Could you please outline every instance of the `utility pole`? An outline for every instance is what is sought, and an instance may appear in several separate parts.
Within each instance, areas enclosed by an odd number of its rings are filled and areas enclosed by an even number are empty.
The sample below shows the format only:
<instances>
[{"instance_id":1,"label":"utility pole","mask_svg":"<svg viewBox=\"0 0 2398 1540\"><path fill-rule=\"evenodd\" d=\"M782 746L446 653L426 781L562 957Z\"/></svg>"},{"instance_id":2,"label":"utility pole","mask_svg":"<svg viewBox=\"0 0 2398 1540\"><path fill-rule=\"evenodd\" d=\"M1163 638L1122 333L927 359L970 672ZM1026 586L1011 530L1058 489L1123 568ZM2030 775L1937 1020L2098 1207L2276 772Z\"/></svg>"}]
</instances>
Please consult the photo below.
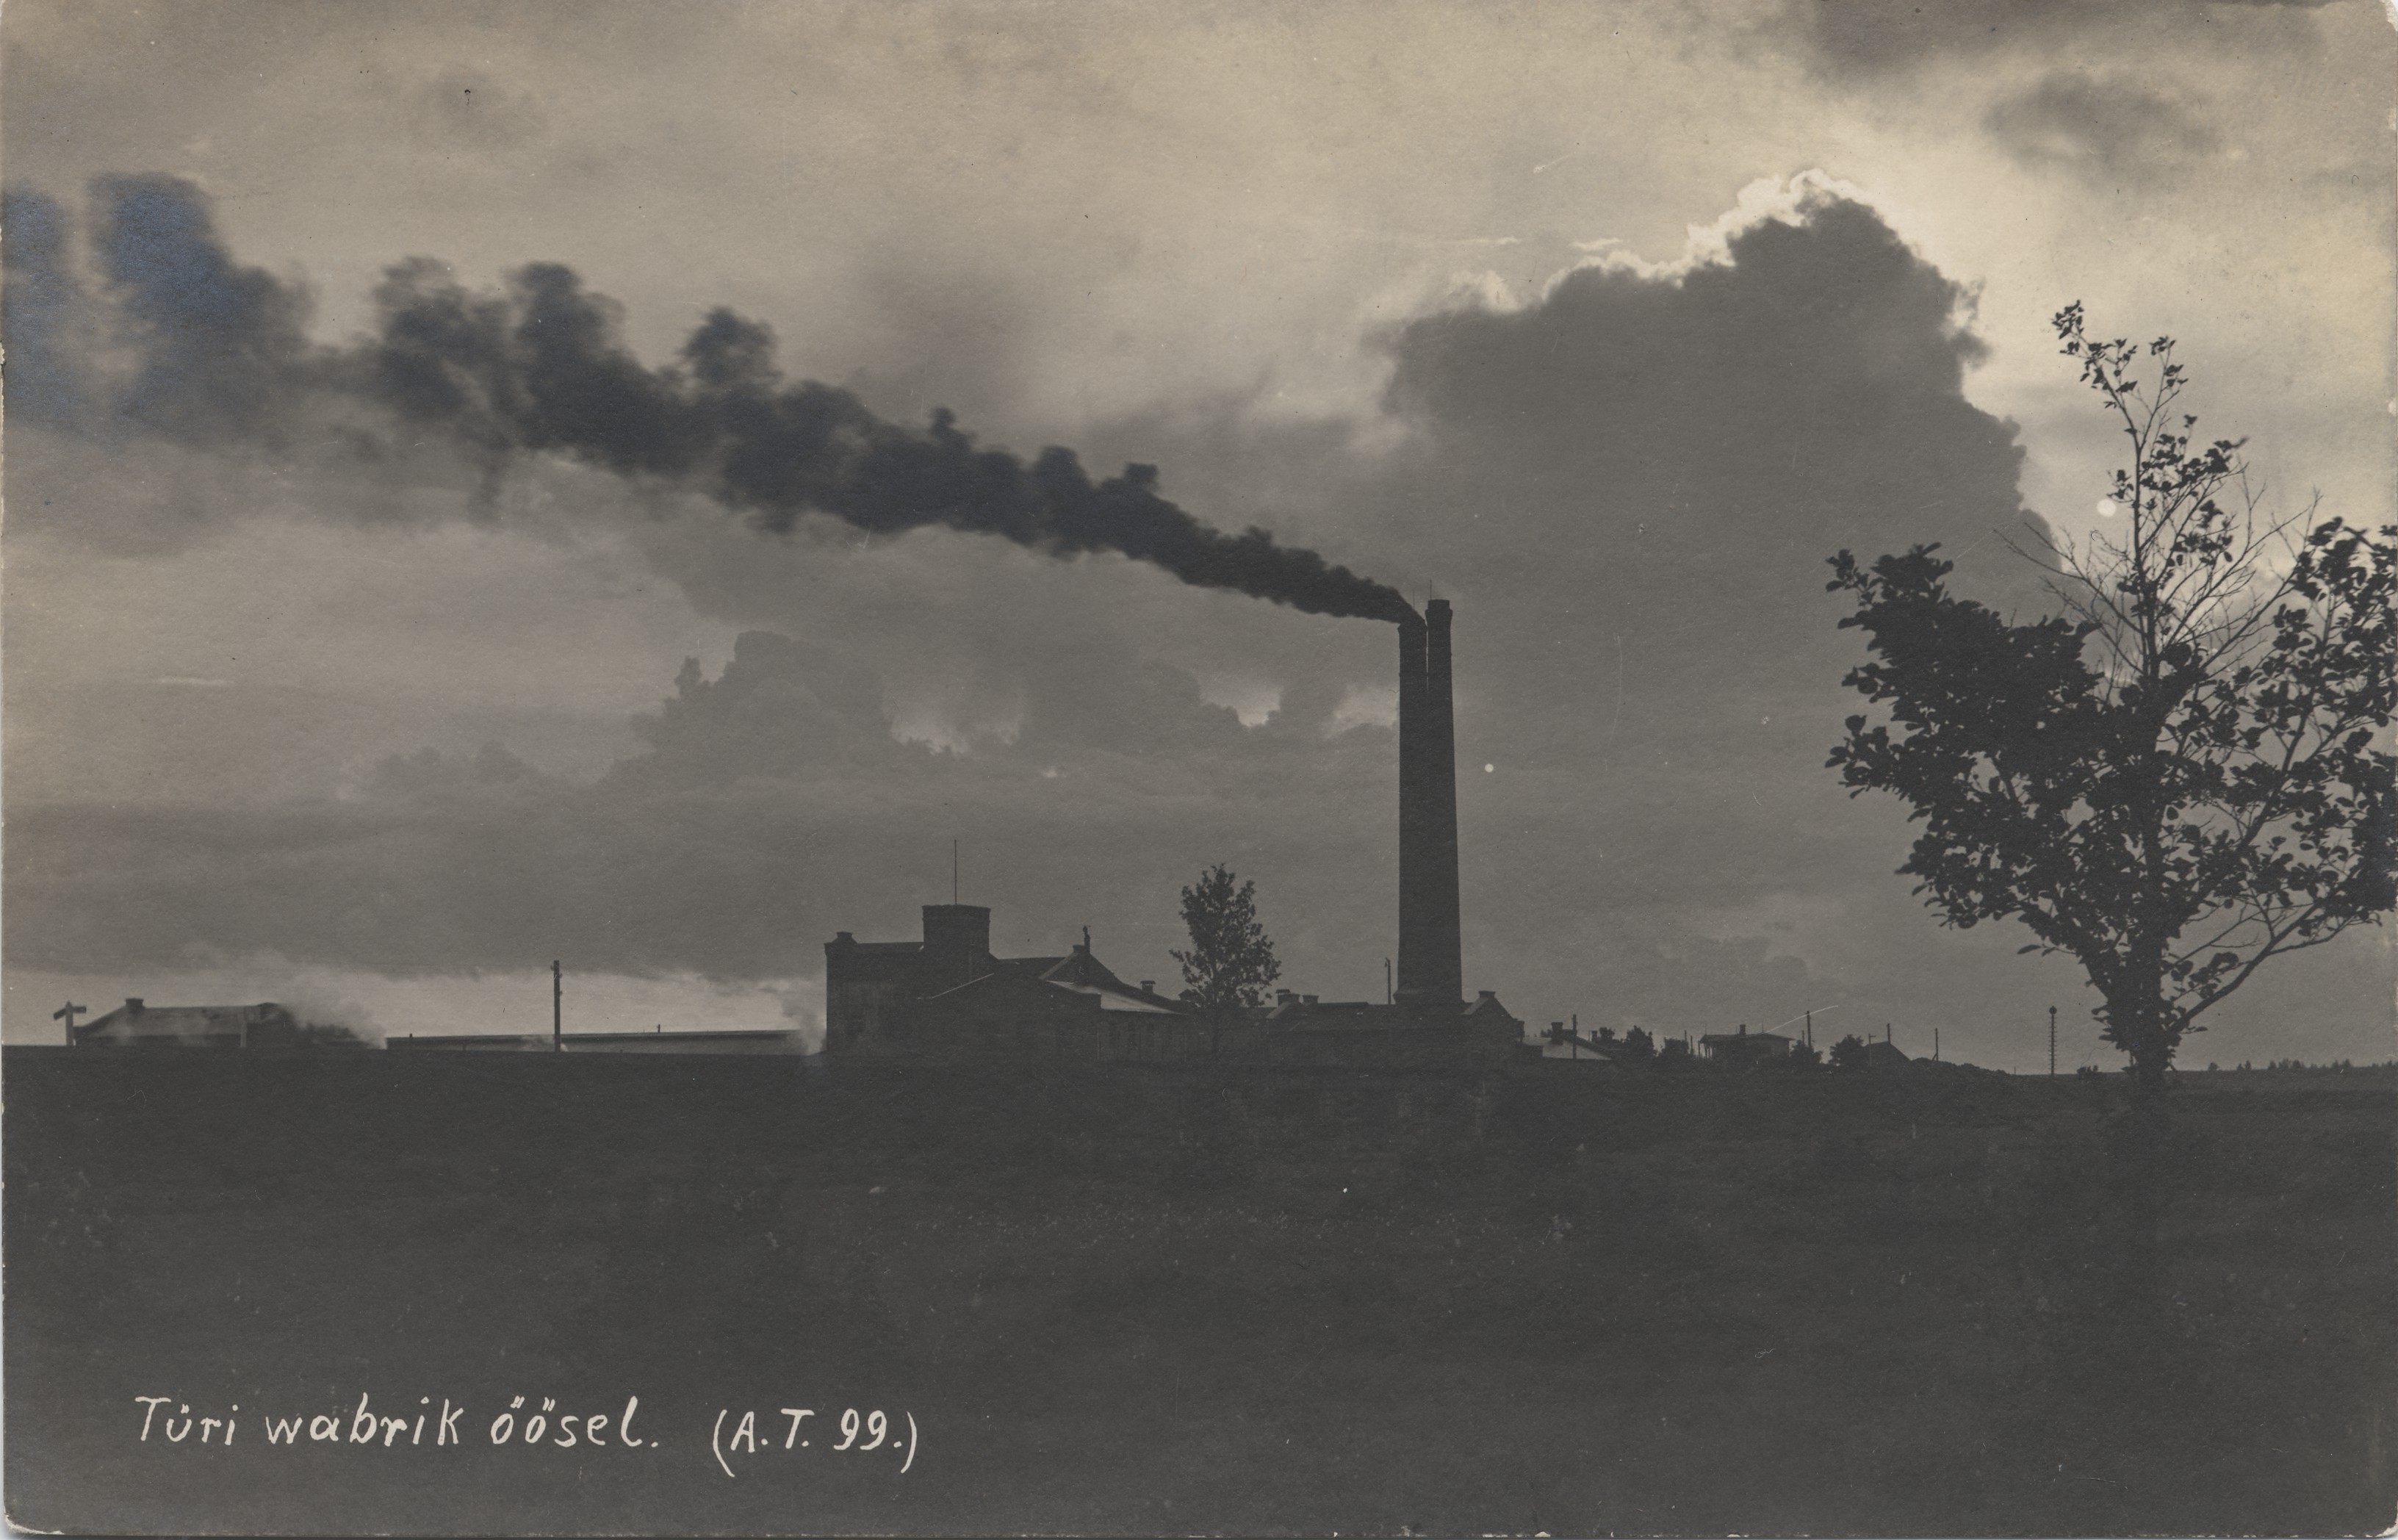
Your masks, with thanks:
<instances>
[{"instance_id":1,"label":"utility pole","mask_svg":"<svg viewBox=\"0 0 2398 1540\"><path fill-rule=\"evenodd\" d=\"M560 964L554 959L552 966L553 980L553 1052L562 1052L562 976Z\"/></svg>"},{"instance_id":2,"label":"utility pole","mask_svg":"<svg viewBox=\"0 0 2398 1540\"><path fill-rule=\"evenodd\" d=\"M1812 1008L1806 1012L1805 1039L1806 1045L1811 1051L1813 1047L1812 1027Z\"/></svg>"},{"instance_id":3,"label":"utility pole","mask_svg":"<svg viewBox=\"0 0 2398 1540\"><path fill-rule=\"evenodd\" d=\"M52 1019L65 1020L66 1047L74 1047L74 1040L73 1035L75 1015L87 1013L89 1009L69 1001L60 1010L52 1013Z\"/></svg>"},{"instance_id":4,"label":"utility pole","mask_svg":"<svg viewBox=\"0 0 2398 1540\"><path fill-rule=\"evenodd\" d=\"M953 837L952 845L952 907L959 903L960 885L959 877L959 841Z\"/></svg>"},{"instance_id":5,"label":"utility pole","mask_svg":"<svg viewBox=\"0 0 2398 1540\"><path fill-rule=\"evenodd\" d=\"M1392 960L1386 956L1385 962L1386 982L1386 1005L1394 1003L1394 991L1393 981Z\"/></svg>"},{"instance_id":6,"label":"utility pole","mask_svg":"<svg viewBox=\"0 0 2398 1540\"><path fill-rule=\"evenodd\" d=\"M2053 1006L2049 1008L2049 1075L2053 1077L2056 1074L2056 1029L2057 1008Z\"/></svg>"},{"instance_id":7,"label":"utility pole","mask_svg":"<svg viewBox=\"0 0 2398 1540\"><path fill-rule=\"evenodd\" d=\"M1940 1061L1940 1030L1935 1026L1934 1033L1934 1062Z\"/></svg>"}]
</instances>

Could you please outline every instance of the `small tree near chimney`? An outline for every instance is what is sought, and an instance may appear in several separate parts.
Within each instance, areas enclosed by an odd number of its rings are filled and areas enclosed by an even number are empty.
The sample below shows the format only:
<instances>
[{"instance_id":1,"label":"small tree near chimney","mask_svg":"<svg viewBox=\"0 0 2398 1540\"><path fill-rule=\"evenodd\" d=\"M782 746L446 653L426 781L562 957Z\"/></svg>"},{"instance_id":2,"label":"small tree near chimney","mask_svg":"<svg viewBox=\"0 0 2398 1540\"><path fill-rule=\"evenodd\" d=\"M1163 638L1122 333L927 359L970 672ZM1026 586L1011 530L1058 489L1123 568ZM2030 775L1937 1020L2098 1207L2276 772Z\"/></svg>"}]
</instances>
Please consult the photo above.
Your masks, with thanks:
<instances>
[{"instance_id":1,"label":"small tree near chimney","mask_svg":"<svg viewBox=\"0 0 2398 1540\"><path fill-rule=\"evenodd\" d=\"M1196 884L1181 891L1181 912L1192 939L1191 950L1174 950L1169 954L1180 965L1185 984L1179 998L1202 1010L1218 1011L1258 1006L1281 971L1273 945L1256 913L1254 881L1240 881L1220 862L1202 873Z\"/></svg>"}]
</instances>

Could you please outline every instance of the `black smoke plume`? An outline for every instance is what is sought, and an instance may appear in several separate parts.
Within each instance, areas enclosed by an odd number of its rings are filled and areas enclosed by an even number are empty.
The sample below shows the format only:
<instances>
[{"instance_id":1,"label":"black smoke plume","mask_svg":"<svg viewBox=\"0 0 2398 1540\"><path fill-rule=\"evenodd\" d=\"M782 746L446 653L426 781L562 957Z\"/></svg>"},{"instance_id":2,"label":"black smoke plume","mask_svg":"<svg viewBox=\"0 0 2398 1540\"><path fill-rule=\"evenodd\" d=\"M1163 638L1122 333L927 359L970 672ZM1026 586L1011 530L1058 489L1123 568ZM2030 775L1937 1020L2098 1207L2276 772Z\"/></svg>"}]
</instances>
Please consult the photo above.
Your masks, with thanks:
<instances>
[{"instance_id":1,"label":"black smoke plume","mask_svg":"<svg viewBox=\"0 0 2398 1540\"><path fill-rule=\"evenodd\" d=\"M373 404L415 431L437 430L495 466L521 454L557 454L628 479L694 489L778 534L814 513L873 533L932 526L991 534L1057 556L1110 551L1155 565L1187 584L1244 593L1316 614L1396 621L1414 615L1399 592L1252 527L1234 534L1209 526L1158 494L1156 468L1138 465L1095 483L1071 451L1052 446L1031 460L979 446L942 410L921 430L884 421L844 389L781 377L771 330L725 309L713 311L667 367L649 367L623 344L619 307L558 263L526 265L495 292L469 292L424 258L395 265L376 291L376 330L344 348L319 347L304 340L308 296L293 283L237 264L223 249L204 194L176 178L127 176L93 184L95 264L138 362L99 410L111 426L197 443L283 447L298 411L327 398ZM9 264L8 343L15 349L20 322L50 315L70 272L56 240Z\"/></svg>"}]
</instances>

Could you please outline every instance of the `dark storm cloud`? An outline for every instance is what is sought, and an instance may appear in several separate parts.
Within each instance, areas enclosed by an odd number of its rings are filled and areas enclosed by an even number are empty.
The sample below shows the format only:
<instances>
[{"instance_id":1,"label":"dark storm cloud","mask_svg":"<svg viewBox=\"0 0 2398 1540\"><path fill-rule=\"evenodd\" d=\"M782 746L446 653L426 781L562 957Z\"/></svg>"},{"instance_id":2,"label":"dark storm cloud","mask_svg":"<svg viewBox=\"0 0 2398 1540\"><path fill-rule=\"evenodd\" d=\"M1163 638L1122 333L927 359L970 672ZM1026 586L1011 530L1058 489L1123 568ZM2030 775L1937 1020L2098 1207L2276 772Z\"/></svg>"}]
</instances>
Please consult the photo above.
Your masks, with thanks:
<instances>
[{"instance_id":1,"label":"dark storm cloud","mask_svg":"<svg viewBox=\"0 0 2398 1540\"><path fill-rule=\"evenodd\" d=\"M1491 450L1542 443L1542 460L1586 467L1671 461L1689 439L1731 449L1755 427L1784 422L1803 432L1883 423L1923 403L1960 402L1964 367L1981 358L1983 346L1961 324L1965 291L1909 249L1872 209L1828 192L1812 193L1788 217L1765 219L1730 236L1725 258L1666 276L1614 264L1584 267L1563 276L1538 304L1515 311L1473 308L1423 317L1401 327L1390 344L1397 368L1387 390L1392 408L1450 439L1471 439ZM1683 424L1675 442L1658 443L1648 435L1661 423Z\"/></svg>"},{"instance_id":2,"label":"dark storm cloud","mask_svg":"<svg viewBox=\"0 0 2398 1540\"><path fill-rule=\"evenodd\" d=\"M2009 154L2030 166L2059 166L2109 181L2149 180L2173 174L2218 149L2222 138L2202 112L2178 98L2122 75L2094 76L2077 72L2057 72L1992 105L1984 126Z\"/></svg>"},{"instance_id":3,"label":"dark storm cloud","mask_svg":"<svg viewBox=\"0 0 2398 1540\"><path fill-rule=\"evenodd\" d=\"M1158 494L1155 467L1137 465L1095 482L1071 451L1052 446L1031 461L978 445L943 411L921 432L881 420L847 390L781 378L771 331L727 310L712 311L668 367L649 367L623 343L619 309L558 263L526 265L499 292L469 292L421 258L394 267L377 292L378 330L342 350L310 345L304 291L228 256L199 191L173 178L107 178L94 186L97 264L140 359L99 429L128 427L189 443L285 449L328 411L370 402L411 428L444 434L496 469L521 455L558 455L626 478L701 493L778 534L813 513L878 534L930 526L995 535L1057 557L1112 551L1153 565L1193 586L1236 591L1312 613L1394 620L1410 613L1396 591L1252 527L1234 534L1210 527Z\"/></svg>"},{"instance_id":4,"label":"dark storm cloud","mask_svg":"<svg viewBox=\"0 0 2398 1540\"><path fill-rule=\"evenodd\" d=\"M1399 473L1377 489L1432 570L1505 587L1562 640L1601 621L1652 666L1731 669L1760 678L1823 659L1835 642L1812 630L1825 612L1818 575L1823 559L1842 547L1879 550L1927 539L1999 548L1992 536L2022 533L2015 429L1966 400L1964 376L1983 347L1965 324L1970 294L1910 249L1872 209L1815 185L1787 212L1732 233L1721 257L1674 274L1597 265L1566 275L1538 304L1512 311L1471 308L1421 317L1393 334L1389 407L1413 429Z\"/></svg>"}]
</instances>

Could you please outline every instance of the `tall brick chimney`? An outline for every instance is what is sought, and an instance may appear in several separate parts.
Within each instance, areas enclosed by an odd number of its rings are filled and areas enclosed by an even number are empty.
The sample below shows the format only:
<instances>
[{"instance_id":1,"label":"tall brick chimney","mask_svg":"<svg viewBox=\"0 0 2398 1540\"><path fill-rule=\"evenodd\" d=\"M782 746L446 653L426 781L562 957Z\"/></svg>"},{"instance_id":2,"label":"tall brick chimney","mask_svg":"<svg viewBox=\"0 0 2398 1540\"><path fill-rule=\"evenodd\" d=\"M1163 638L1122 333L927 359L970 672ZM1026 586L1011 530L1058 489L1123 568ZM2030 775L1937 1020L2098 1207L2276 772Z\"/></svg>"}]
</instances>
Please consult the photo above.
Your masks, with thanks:
<instances>
[{"instance_id":1,"label":"tall brick chimney","mask_svg":"<svg viewBox=\"0 0 2398 1540\"><path fill-rule=\"evenodd\" d=\"M1396 993L1401 1002L1450 1003L1462 1001L1462 984L1451 667L1451 610L1447 601L1435 599L1427 602L1424 618L1400 624L1399 757L1400 761L1399 857L1400 905Z\"/></svg>"}]
</instances>

